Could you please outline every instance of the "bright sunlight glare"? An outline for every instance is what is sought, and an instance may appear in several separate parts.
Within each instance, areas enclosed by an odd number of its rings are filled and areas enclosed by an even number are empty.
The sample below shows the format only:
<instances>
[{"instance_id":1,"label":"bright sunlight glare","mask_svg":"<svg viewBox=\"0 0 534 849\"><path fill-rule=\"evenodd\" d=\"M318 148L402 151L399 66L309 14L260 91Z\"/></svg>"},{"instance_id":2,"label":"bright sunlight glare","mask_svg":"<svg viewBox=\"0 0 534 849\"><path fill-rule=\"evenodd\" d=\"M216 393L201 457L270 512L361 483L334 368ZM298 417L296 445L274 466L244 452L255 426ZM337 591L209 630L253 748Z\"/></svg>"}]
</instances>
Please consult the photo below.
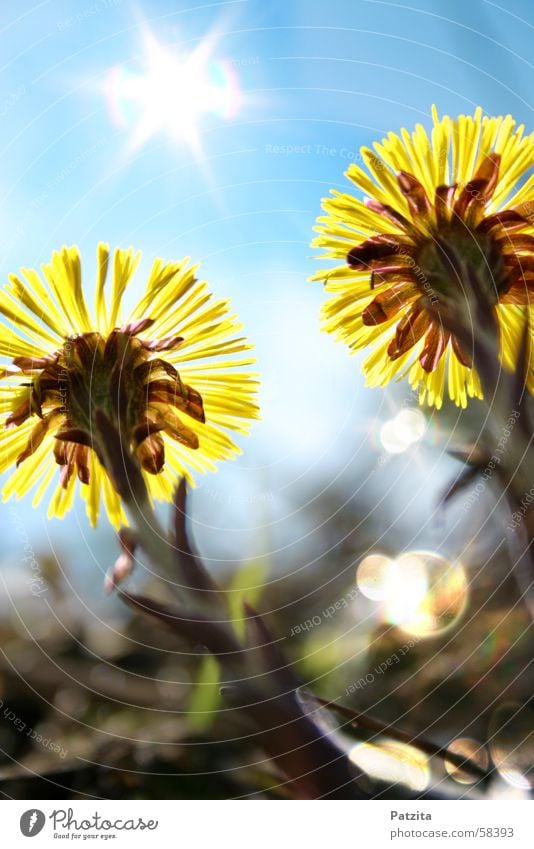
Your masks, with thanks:
<instances>
[{"instance_id":1,"label":"bright sunlight glare","mask_svg":"<svg viewBox=\"0 0 534 849\"><path fill-rule=\"evenodd\" d=\"M240 94L237 76L230 62L212 60L215 39L208 37L191 53L183 54L176 48L162 45L151 32L144 29L144 55L138 63L127 63L114 67L108 75L105 85L108 108L116 126L132 128L131 144L134 149L141 147L156 134L165 133L175 140L183 142L199 152L199 124L205 114L214 114L228 120L236 115L240 104Z\"/></svg>"}]
</instances>

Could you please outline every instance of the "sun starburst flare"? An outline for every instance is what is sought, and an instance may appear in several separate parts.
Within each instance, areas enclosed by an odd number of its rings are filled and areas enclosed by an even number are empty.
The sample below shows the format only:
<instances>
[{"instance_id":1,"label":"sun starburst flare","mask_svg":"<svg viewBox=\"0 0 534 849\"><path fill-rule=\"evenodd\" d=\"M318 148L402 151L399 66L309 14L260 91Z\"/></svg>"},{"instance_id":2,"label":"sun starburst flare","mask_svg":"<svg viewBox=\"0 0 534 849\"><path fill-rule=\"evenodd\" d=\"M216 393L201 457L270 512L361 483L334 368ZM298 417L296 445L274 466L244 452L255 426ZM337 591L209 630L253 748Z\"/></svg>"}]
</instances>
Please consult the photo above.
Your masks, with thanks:
<instances>
[{"instance_id":1,"label":"sun starburst flare","mask_svg":"<svg viewBox=\"0 0 534 849\"><path fill-rule=\"evenodd\" d=\"M72 505L78 479L91 523L96 526L101 500L114 527L126 522L123 507L103 464L103 454L94 425L95 410L101 410L114 424L126 449L138 458L150 496L158 500L171 500L178 477L214 469L215 461L230 458L241 452L227 431L247 433L252 420L258 417L256 376L245 369L255 362L248 353L252 346L239 333L241 326L229 311L229 301L213 298L206 283L196 279L197 266L190 266L188 258L173 263L155 259L143 296L126 320L121 314L122 299L140 261L140 252L116 248L111 261L108 245L98 245L95 314L92 318L83 295L80 253L76 247L62 248L42 270L42 277L34 269L22 269L20 275L10 275L8 284L0 291L0 355L7 361L0 371L0 472L17 466L3 488L3 498L21 497L36 486L32 505L37 505L49 487L56 485L48 515L62 517ZM107 298L105 290L109 264L112 268L111 292Z\"/></svg>"},{"instance_id":2,"label":"sun starburst flare","mask_svg":"<svg viewBox=\"0 0 534 849\"><path fill-rule=\"evenodd\" d=\"M517 127L512 117L483 117L479 107L472 116L439 117L434 107L431 135L419 123L411 134L406 129L360 151L366 170L353 163L345 174L364 195L364 200L335 190L322 202L326 215L318 218L313 246L324 249L321 257L344 261L339 267L319 271L311 280L324 280L330 297L322 311L322 328L347 344L352 352L369 346L373 348L361 367L368 386L381 386L407 375L412 389L418 389L420 403L440 407L447 387L450 400L465 408L468 397L483 397L480 382L470 351L439 314L452 299L464 315L471 307L470 292L463 290L447 261L448 249L474 270L496 315L500 336L500 358L505 369L515 369L524 333L528 327L528 390L534 393L534 366L530 353L533 347L534 235L534 133L524 136L524 125Z\"/></svg>"},{"instance_id":3,"label":"sun starburst flare","mask_svg":"<svg viewBox=\"0 0 534 849\"><path fill-rule=\"evenodd\" d=\"M202 158L201 129L204 119L211 114L225 121L235 117L239 110L242 98L235 66L229 61L216 60L217 36L213 33L203 38L192 52L184 52L177 46L160 42L144 24L141 28L144 49L138 61L115 66L105 78L104 91L110 114L115 124L123 130L130 129L130 148L137 150L158 134L164 134L173 140L190 146L197 157Z\"/></svg>"}]
</instances>

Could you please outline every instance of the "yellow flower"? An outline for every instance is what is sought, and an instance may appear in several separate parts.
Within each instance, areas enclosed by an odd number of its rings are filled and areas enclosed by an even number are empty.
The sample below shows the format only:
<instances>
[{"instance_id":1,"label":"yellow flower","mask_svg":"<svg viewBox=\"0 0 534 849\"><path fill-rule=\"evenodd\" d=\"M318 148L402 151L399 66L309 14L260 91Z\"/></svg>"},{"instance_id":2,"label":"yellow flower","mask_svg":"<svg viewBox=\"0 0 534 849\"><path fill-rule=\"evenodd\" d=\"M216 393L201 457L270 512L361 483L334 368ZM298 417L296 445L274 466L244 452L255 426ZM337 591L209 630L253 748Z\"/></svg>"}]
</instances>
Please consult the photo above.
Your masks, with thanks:
<instances>
[{"instance_id":1,"label":"yellow flower","mask_svg":"<svg viewBox=\"0 0 534 849\"><path fill-rule=\"evenodd\" d=\"M188 258L174 263L155 259L143 297L127 318L121 317L121 301L140 261L139 251L115 249L110 297L104 295L110 255L108 245L98 245L95 314L92 319L83 294L80 254L75 246L54 253L50 264L42 267L43 278L34 269L22 269L20 276L12 275L0 295L0 355L13 361L0 369L0 473L14 465L18 466L3 488L3 498L21 497L36 484L33 505L37 505L50 485L56 484L48 514L62 517L72 504L78 479L91 524L97 523L101 496L110 521L116 527L126 520L119 498L102 463L94 422L95 409L101 409L117 428L123 444L138 457L150 495L159 500L170 500L178 477L215 468L213 462L240 453L226 429L246 433L251 419L257 418L256 379L241 368L255 362L243 353L253 347L235 334L241 329L225 300L214 300L205 282L198 282Z\"/></svg>"},{"instance_id":2,"label":"yellow flower","mask_svg":"<svg viewBox=\"0 0 534 849\"><path fill-rule=\"evenodd\" d=\"M472 301L447 266L447 248L473 267L495 312L500 332L501 360L506 369L515 369L523 332L528 324L530 347L534 343L531 296L534 280L534 176L527 174L534 164L534 134L524 136L524 126L517 127L512 117L483 117L479 107L472 116L439 117L434 107L431 135L419 123L411 134L403 128L400 135L391 133L371 150L363 147L360 154L367 170L351 164L345 175L365 194L365 201L335 190L322 204L327 215L319 218L313 246L325 249L321 257L344 261L341 266L316 273L312 280L326 280L326 291L333 295L323 306L322 327L346 343L352 351L373 346L362 367L367 385L376 386L407 376L412 387L419 390L419 402L440 407L447 385L449 397L459 406L466 407L468 397L482 397L479 378L469 352L440 320L440 305L455 297L465 313ZM528 389L534 392L534 373L531 365L528 377Z\"/></svg>"}]
</instances>

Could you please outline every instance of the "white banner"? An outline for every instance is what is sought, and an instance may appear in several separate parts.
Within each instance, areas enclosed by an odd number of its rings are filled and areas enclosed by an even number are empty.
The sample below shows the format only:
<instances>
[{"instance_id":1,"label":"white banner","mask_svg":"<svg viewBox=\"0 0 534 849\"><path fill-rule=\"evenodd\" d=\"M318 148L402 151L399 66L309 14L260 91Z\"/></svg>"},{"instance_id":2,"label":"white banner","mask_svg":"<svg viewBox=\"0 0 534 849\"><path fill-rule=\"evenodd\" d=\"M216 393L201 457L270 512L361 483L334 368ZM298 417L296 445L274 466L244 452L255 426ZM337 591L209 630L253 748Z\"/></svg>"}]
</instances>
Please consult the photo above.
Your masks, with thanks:
<instances>
[{"instance_id":1,"label":"white banner","mask_svg":"<svg viewBox=\"0 0 534 849\"><path fill-rule=\"evenodd\" d=\"M385 847L465 847L503 847L511 849L531 849L534 844L532 830L532 801L385 802L380 800L368 802L206 801L84 801L67 802L29 801L3 801L0 808L2 826L1 847L56 847L67 844L122 847L215 847L225 849L272 849L273 844L283 849L292 845L365 847L370 843L373 849Z\"/></svg>"}]
</instances>

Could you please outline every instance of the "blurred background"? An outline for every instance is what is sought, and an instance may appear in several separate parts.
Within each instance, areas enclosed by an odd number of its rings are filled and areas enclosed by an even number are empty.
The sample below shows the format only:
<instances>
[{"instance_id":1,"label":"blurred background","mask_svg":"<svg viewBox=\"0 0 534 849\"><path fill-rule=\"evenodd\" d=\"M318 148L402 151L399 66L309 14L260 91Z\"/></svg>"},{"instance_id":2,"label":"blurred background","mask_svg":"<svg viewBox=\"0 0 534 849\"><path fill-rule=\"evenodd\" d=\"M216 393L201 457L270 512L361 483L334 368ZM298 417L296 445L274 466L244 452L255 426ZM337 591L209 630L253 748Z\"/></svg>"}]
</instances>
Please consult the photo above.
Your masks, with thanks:
<instances>
[{"instance_id":1,"label":"blurred background","mask_svg":"<svg viewBox=\"0 0 534 849\"><path fill-rule=\"evenodd\" d=\"M441 494L461 468L447 453L452 444L476 440L482 416L481 406L422 413L408 385L365 390L359 360L318 330L323 287L306 281L318 266L309 245L321 200L331 188L348 189L343 173L362 146L418 121L427 126L433 102L441 114L471 112L479 104L490 114L509 114L532 130L532 12L528 0L510 0L505 7L486 0L414 0L410 4L372 0L263 2L252 0L207 3L110 0L21 2L5 0L0 13L0 148L0 276L46 262L55 248L76 243L81 249L86 291L91 291L97 242L142 249L144 258L128 297L136 301L153 259L192 256L217 295L229 295L256 349L261 380L262 419L242 441L243 456L198 481L191 499L191 525L204 560L229 591L237 620L242 598L255 602L268 618L309 688L446 745L460 738L459 752L494 737L501 772L478 793L524 797L533 785L532 696L528 619L510 565L503 514L490 487L465 492L446 510L438 507ZM96 531L89 527L81 501L64 521L51 520L28 499L0 507L0 787L8 796L40 798L75 795L229 796L282 793L253 739L248 741L218 698L216 665L200 653L189 655L168 636L139 622L103 590L104 576L120 549L105 518ZM396 751L372 762L390 783L420 792L429 784L428 764L412 763L410 753ZM154 582L140 563L130 585L148 592ZM362 743L353 758L367 766L368 751ZM402 580L396 567L405 556Z\"/></svg>"}]
</instances>

